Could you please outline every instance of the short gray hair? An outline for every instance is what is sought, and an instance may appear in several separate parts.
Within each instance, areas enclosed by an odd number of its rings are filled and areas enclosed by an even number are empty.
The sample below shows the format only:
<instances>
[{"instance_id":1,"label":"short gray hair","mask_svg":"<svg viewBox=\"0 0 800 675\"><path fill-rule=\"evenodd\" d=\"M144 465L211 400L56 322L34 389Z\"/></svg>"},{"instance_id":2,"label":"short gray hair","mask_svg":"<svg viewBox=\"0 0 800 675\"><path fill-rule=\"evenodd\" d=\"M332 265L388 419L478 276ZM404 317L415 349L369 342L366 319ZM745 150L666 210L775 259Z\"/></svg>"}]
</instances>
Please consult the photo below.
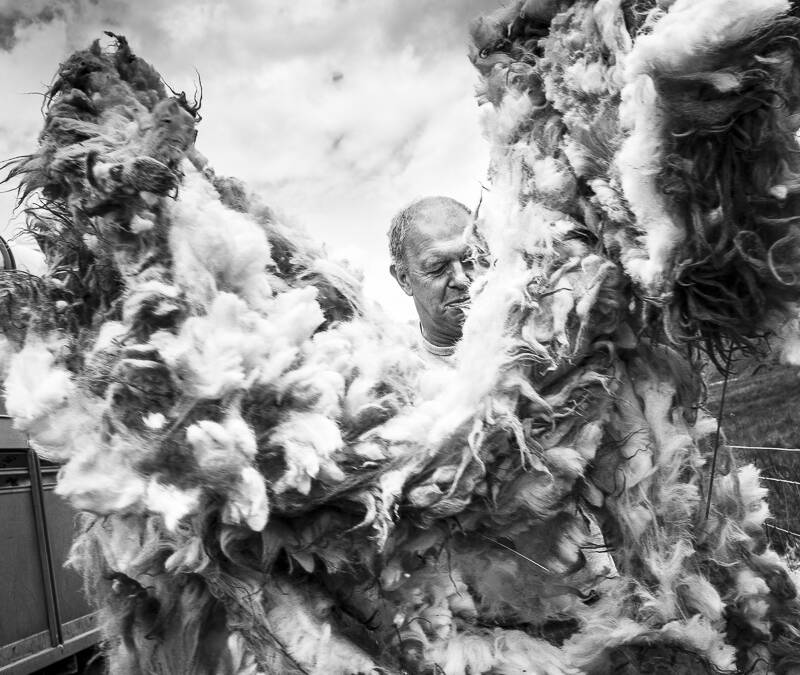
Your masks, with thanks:
<instances>
[{"instance_id":1,"label":"short gray hair","mask_svg":"<svg viewBox=\"0 0 800 675\"><path fill-rule=\"evenodd\" d=\"M398 268L402 269L406 266L405 252L406 237L411 226L419 216L434 207L442 207L448 211L462 211L468 215L472 214L469 208L457 200L444 196L430 196L416 200L403 209L393 217L388 233L391 262Z\"/></svg>"}]
</instances>

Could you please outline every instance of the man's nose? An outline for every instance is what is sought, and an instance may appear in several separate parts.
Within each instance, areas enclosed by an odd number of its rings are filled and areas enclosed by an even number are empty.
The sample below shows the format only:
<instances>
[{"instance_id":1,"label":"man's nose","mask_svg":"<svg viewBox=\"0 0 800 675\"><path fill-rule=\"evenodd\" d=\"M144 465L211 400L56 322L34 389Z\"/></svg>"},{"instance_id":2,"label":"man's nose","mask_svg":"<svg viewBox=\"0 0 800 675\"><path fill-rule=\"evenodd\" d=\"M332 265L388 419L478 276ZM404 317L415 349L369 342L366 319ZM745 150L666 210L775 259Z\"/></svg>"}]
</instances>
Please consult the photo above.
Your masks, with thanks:
<instances>
[{"instance_id":1,"label":"man's nose","mask_svg":"<svg viewBox=\"0 0 800 675\"><path fill-rule=\"evenodd\" d=\"M468 288L471 281L471 276L465 265L460 261L454 261L451 266L450 285L456 287L464 288L464 289Z\"/></svg>"}]
</instances>

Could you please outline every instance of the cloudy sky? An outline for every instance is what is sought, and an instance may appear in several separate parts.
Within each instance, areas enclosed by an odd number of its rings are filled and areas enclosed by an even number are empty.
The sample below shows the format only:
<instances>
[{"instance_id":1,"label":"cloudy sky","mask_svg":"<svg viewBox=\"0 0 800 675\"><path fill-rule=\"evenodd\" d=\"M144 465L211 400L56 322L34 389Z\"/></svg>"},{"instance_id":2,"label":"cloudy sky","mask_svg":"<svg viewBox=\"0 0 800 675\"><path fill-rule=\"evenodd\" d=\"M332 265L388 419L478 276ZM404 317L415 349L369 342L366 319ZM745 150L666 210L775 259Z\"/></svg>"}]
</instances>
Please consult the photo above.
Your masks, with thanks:
<instances>
[{"instance_id":1,"label":"cloudy sky","mask_svg":"<svg viewBox=\"0 0 800 675\"><path fill-rule=\"evenodd\" d=\"M273 205L325 243L333 254L348 257L365 271L367 291L400 317L412 316L413 307L389 277L385 237L391 215L412 199L429 194L449 194L474 208L487 165L487 148L480 132L478 110L473 97L476 77L466 56L469 20L496 7L499 0L137 0L0 0L0 81L5 91L0 113L0 158L31 152L41 125L41 96L59 64L71 51L85 46L108 30L126 35L134 51L154 65L173 88L191 93L199 71L205 91L197 145L219 174L239 176ZM0 195L0 234L9 235L20 219L12 217L13 197Z\"/></svg>"}]
</instances>

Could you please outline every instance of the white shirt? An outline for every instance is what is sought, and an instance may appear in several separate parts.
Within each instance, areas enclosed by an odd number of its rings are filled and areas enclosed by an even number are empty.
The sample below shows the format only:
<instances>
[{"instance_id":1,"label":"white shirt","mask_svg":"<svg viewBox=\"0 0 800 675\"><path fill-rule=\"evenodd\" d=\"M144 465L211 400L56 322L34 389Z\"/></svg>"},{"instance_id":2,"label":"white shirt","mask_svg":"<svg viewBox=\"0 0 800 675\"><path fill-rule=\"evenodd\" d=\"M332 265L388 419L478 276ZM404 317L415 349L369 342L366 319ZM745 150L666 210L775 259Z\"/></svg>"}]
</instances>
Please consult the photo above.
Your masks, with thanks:
<instances>
[{"instance_id":1,"label":"white shirt","mask_svg":"<svg viewBox=\"0 0 800 675\"><path fill-rule=\"evenodd\" d=\"M420 327L420 335L422 344L426 352L432 356L437 361L449 365L454 365L454 359L453 357L456 349L456 345L444 346L439 346L432 343L423 335L421 324Z\"/></svg>"}]
</instances>

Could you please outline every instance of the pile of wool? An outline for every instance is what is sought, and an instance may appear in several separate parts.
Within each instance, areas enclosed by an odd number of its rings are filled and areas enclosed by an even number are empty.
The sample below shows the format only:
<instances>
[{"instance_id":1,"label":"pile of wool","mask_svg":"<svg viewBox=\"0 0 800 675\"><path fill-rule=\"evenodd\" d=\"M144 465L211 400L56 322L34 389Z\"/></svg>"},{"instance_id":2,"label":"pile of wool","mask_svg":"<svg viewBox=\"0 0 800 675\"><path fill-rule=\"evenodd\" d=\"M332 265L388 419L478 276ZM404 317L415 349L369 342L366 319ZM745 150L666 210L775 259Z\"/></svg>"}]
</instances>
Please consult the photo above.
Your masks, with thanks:
<instances>
[{"instance_id":1,"label":"pile of wool","mask_svg":"<svg viewBox=\"0 0 800 675\"><path fill-rule=\"evenodd\" d=\"M790 332L800 296L800 228L798 224L798 42L800 22L789 2L688 0L670 2L610 0L566 2L529 0L513 4L473 23L471 59L482 76L479 96L485 103L485 130L492 144L492 188L484 202L482 235L497 260L493 275L502 276L515 261L530 274L517 326L536 365L527 378L538 393L548 380L584 367L607 378L605 403L592 402L587 416L596 427L595 438L562 436L555 443L584 455L573 493L577 504L596 515L620 577L597 586L598 598L576 616L579 627L561 647L569 664L591 673L706 672L790 673L800 668L799 609L792 574L766 544L762 527L768 512L755 468L734 466L731 457L723 457L713 489L710 477L716 425L702 409L701 356L727 369L736 353L757 351L769 333ZM535 440L548 453L550 429ZM594 364L603 355L605 371Z\"/></svg>"},{"instance_id":2,"label":"pile of wool","mask_svg":"<svg viewBox=\"0 0 800 675\"><path fill-rule=\"evenodd\" d=\"M768 547L761 526L768 513L756 470L721 459L706 519L714 423L702 410L697 344L716 357L750 346L792 311L795 300L791 171L796 153L794 21L783 2L652 2L526 0L475 23L473 60L483 77L487 132L493 144L492 184L475 225L475 254L489 250L490 267L477 283L454 369L425 363L404 330L364 304L357 280L259 203L236 181L217 177L194 147L197 106L166 92L156 73L118 38L116 51L95 46L66 60L53 87L39 149L11 166L31 199L31 225L48 260L50 272L38 279L2 273L7 407L40 453L63 462L57 490L84 512L72 556L101 612L110 673L485 673L792 672L800 666L800 608L791 571ZM732 294L714 303L692 280L700 277ZM745 266L745 287L728 282L732 271ZM729 181L715 180L708 167L724 168ZM749 73L756 62L769 81ZM687 130L704 139L684 142Z\"/></svg>"}]
</instances>

